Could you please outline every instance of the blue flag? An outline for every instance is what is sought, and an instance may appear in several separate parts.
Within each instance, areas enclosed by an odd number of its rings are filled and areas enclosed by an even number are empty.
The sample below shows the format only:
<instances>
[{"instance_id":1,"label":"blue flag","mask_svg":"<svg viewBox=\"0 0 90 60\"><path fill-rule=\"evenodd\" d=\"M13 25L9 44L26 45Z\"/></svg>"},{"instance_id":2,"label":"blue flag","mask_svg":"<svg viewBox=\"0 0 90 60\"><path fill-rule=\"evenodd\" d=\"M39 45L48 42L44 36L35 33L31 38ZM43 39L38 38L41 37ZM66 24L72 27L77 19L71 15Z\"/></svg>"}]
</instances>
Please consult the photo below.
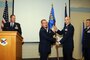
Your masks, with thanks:
<instances>
[{"instance_id":1,"label":"blue flag","mask_svg":"<svg viewBox=\"0 0 90 60\"><path fill-rule=\"evenodd\" d=\"M83 54L83 50L84 48L83 49L84 37L84 31L85 25L84 27L84 23L83 21L82 30L82 39L81 37L82 43L82 52Z\"/></svg>"},{"instance_id":2,"label":"blue flag","mask_svg":"<svg viewBox=\"0 0 90 60\"><path fill-rule=\"evenodd\" d=\"M54 12L53 3L52 5L51 12L50 13L48 25L48 29L52 29L52 28L55 24L56 20L55 19Z\"/></svg>"}]
</instances>

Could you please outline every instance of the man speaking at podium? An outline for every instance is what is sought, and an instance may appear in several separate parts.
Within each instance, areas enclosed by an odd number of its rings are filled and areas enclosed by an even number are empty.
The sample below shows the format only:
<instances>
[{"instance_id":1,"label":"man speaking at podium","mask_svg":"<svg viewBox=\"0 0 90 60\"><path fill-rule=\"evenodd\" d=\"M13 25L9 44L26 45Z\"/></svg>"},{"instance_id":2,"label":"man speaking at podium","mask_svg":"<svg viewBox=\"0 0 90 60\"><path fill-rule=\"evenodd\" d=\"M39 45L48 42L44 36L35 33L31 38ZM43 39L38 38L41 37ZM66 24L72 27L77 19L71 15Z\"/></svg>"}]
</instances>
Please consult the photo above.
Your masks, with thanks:
<instances>
[{"instance_id":1,"label":"man speaking at podium","mask_svg":"<svg viewBox=\"0 0 90 60\"><path fill-rule=\"evenodd\" d=\"M3 31L18 31L22 36L22 31L20 25L20 24L15 22L16 16L15 15L11 15L10 18L10 22L5 23L3 29Z\"/></svg>"}]
</instances>

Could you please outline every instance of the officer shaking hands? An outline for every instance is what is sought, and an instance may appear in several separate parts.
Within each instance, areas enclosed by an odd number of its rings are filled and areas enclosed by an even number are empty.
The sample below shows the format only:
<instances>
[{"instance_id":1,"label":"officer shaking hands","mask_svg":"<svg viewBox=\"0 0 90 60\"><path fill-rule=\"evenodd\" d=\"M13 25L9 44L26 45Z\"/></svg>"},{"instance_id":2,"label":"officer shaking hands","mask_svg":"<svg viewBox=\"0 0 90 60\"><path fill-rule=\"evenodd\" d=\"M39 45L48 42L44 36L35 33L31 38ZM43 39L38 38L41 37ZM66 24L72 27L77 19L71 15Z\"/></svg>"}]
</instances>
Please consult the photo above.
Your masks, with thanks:
<instances>
[{"instance_id":1,"label":"officer shaking hands","mask_svg":"<svg viewBox=\"0 0 90 60\"><path fill-rule=\"evenodd\" d=\"M72 60L72 57L74 45L73 38L74 32L74 28L70 21L70 17L66 17L65 19L65 23L64 27L61 31L57 29L56 25L54 28L55 31L56 29L56 33L60 34L58 35L63 35L63 38L59 41L57 42L60 44L62 44L63 50L63 60Z\"/></svg>"}]
</instances>

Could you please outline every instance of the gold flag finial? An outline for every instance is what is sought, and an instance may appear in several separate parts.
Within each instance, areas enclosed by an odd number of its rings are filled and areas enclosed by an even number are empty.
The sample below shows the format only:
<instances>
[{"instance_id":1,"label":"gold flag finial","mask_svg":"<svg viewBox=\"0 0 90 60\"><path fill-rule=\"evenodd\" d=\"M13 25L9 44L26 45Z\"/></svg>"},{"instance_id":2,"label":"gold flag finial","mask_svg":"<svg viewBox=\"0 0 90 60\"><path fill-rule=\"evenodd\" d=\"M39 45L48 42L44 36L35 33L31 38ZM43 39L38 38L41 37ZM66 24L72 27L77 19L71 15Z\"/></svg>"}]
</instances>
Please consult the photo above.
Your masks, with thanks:
<instances>
[{"instance_id":1,"label":"gold flag finial","mask_svg":"<svg viewBox=\"0 0 90 60\"><path fill-rule=\"evenodd\" d=\"M85 22L85 20L82 21Z\"/></svg>"},{"instance_id":2,"label":"gold flag finial","mask_svg":"<svg viewBox=\"0 0 90 60\"><path fill-rule=\"evenodd\" d=\"M51 5L53 8L53 3Z\"/></svg>"},{"instance_id":3,"label":"gold flag finial","mask_svg":"<svg viewBox=\"0 0 90 60\"><path fill-rule=\"evenodd\" d=\"M66 2L65 5L66 6L67 6Z\"/></svg>"}]
</instances>

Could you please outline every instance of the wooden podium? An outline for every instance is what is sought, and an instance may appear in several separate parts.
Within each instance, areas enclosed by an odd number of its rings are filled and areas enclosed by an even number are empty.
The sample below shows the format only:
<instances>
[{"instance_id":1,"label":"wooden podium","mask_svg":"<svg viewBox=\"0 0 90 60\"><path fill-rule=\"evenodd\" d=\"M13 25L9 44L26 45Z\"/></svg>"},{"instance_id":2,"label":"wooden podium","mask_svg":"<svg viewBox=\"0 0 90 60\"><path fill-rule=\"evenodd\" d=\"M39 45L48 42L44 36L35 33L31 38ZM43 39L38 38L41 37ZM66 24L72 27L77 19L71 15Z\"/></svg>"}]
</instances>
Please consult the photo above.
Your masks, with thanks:
<instances>
[{"instance_id":1,"label":"wooden podium","mask_svg":"<svg viewBox=\"0 0 90 60\"><path fill-rule=\"evenodd\" d=\"M23 39L19 33L14 31L1 31L0 34L0 60L22 60L22 41Z\"/></svg>"}]
</instances>

